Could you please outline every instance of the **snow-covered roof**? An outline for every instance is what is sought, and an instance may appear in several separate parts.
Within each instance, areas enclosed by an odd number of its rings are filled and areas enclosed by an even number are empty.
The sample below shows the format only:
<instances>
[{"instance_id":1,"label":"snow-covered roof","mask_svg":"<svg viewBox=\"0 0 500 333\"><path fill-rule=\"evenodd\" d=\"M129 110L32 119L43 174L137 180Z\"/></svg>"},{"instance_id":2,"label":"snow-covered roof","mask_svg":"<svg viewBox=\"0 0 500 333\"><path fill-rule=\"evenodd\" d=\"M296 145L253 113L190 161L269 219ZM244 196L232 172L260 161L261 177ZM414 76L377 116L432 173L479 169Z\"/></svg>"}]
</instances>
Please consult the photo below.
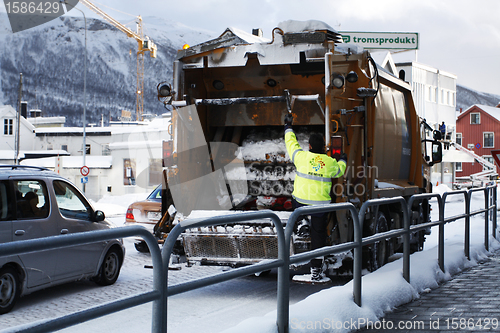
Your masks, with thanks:
<instances>
[{"instance_id":1,"label":"snow-covered roof","mask_svg":"<svg viewBox=\"0 0 500 333\"><path fill-rule=\"evenodd\" d=\"M36 128L36 135L58 134L69 134L67 135L78 133L83 133L83 128L79 127L44 127L40 128ZM86 134L96 134L96 133L104 135L105 134L110 135L112 130L108 127L86 127L85 130Z\"/></svg>"},{"instance_id":2,"label":"snow-covered roof","mask_svg":"<svg viewBox=\"0 0 500 333\"><path fill-rule=\"evenodd\" d=\"M237 28L231 27L230 27L226 29L226 30L220 37L224 36L224 34L228 31L232 32L232 33L246 43L250 44L257 43L269 43L270 41L269 39L262 37L257 36Z\"/></svg>"},{"instance_id":3,"label":"snow-covered roof","mask_svg":"<svg viewBox=\"0 0 500 333\"><path fill-rule=\"evenodd\" d=\"M150 149L153 148L162 148L162 140L150 140L146 141L132 141L118 142L114 142L109 144L109 148L112 150L126 149L130 149L135 148L135 149L146 148Z\"/></svg>"},{"instance_id":4,"label":"snow-covered roof","mask_svg":"<svg viewBox=\"0 0 500 333\"><path fill-rule=\"evenodd\" d=\"M327 30L336 33L338 32L325 22L317 20L298 21L296 20L287 20L279 23L278 26L284 33L294 33L310 31L322 31Z\"/></svg>"},{"instance_id":5,"label":"snow-covered roof","mask_svg":"<svg viewBox=\"0 0 500 333\"><path fill-rule=\"evenodd\" d=\"M29 150L31 151L24 150L19 151L19 159L33 159L42 157L47 156L62 156L69 155L68 151L62 150ZM15 159L15 150L0 150L0 160L11 160Z\"/></svg>"},{"instance_id":6,"label":"snow-covered roof","mask_svg":"<svg viewBox=\"0 0 500 333\"><path fill-rule=\"evenodd\" d=\"M35 126L52 125L62 126L65 124L66 118L63 116L59 116L57 117L30 117L26 120Z\"/></svg>"},{"instance_id":7,"label":"snow-covered roof","mask_svg":"<svg viewBox=\"0 0 500 333\"><path fill-rule=\"evenodd\" d=\"M475 104L473 105L463 112L457 117L457 119L460 118L470 111L472 108L476 107L482 110L488 114L493 117L500 122L500 108L496 107L483 105L479 104Z\"/></svg>"},{"instance_id":8,"label":"snow-covered roof","mask_svg":"<svg viewBox=\"0 0 500 333\"><path fill-rule=\"evenodd\" d=\"M85 164L90 168L102 168L108 169L112 167L112 156L94 156L88 155L85 159ZM56 157L47 157L49 158L32 159L28 159L21 162L21 164L26 165L36 166L50 168L54 168L56 164ZM82 156L61 156L61 166L66 169L73 168L81 168L83 165L83 160Z\"/></svg>"}]
</instances>

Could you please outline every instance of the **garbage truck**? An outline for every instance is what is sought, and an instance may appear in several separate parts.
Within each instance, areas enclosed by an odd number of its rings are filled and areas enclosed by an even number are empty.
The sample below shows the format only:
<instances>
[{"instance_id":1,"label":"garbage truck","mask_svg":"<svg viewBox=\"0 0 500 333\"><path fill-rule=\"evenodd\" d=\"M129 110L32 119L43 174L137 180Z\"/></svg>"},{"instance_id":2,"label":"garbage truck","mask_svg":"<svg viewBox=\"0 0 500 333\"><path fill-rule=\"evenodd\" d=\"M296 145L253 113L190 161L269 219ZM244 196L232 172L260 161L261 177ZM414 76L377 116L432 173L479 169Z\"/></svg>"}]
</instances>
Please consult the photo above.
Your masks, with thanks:
<instances>
[{"instance_id":1,"label":"garbage truck","mask_svg":"<svg viewBox=\"0 0 500 333\"><path fill-rule=\"evenodd\" d=\"M292 210L291 198L295 169L285 149L283 121L287 114L292 114L294 130L303 149L308 150L307 139L314 132L324 135L327 154L337 159L344 152L347 156L347 168L343 177L332 179L332 203L349 202L359 208L368 199L402 196L407 199L416 194L432 192L430 166L441 161L442 150L437 133L418 116L413 102L411 86L377 64L369 52L355 45L344 43L341 34L325 23L318 21L284 21L272 30L272 39L263 38L257 29L253 34L229 27L219 37L194 46L186 46L178 52L173 68L173 79L158 84L158 98L172 113L172 141L164 144L163 218L155 228L158 238L165 237L176 221L188 218L236 213L247 210L269 209L276 212L285 226ZM246 265L277 257L277 236L271 221L245 221L244 223L186 231L178 241L179 250L189 262L233 266ZM400 205L386 205L376 209L370 209L363 224L363 236L402 227L403 215ZM367 246L363 251L364 266L373 271L386 263L390 255L402 250L402 240L397 238ZM328 243L332 245L353 240L352 220L347 212L329 213ZM294 226L291 253L298 253L310 250L307 217ZM410 216L412 225L429 221L430 204L425 200L414 204ZM324 258L329 268L338 270L351 256L346 254ZM420 231L411 235L411 250L422 250L426 232Z\"/></svg>"}]
</instances>

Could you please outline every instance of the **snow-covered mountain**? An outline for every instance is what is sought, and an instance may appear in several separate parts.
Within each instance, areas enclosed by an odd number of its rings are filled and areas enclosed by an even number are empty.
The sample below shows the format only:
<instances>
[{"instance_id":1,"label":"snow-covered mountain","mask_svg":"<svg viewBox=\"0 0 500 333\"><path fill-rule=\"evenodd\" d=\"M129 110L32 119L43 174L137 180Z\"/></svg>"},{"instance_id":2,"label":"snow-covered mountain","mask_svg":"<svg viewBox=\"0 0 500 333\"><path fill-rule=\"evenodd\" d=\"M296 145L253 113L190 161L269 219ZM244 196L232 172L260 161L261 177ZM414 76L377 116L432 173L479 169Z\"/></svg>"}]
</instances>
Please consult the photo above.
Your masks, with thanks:
<instances>
[{"instance_id":1,"label":"snow-covered mountain","mask_svg":"<svg viewBox=\"0 0 500 333\"><path fill-rule=\"evenodd\" d=\"M457 110L461 109L464 111L473 105L478 104L490 106L497 106L500 102L500 95L491 94L487 93L479 92L469 88L463 86L457 85L457 98L456 102L457 106Z\"/></svg>"},{"instance_id":2,"label":"snow-covered mountain","mask_svg":"<svg viewBox=\"0 0 500 333\"><path fill-rule=\"evenodd\" d=\"M82 125L83 96L84 50L85 31L83 17L61 17L45 24L31 29L13 34L5 13L0 13L0 42L3 46L0 50L0 104L17 105L20 73L23 73L23 100L28 101L28 108L40 108L45 116L66 116L67 126ZM98 123L102 116L106 122L111 118L116 121L122 110L133 111L134 116L136 108L136 94L137 42L103 20L88 18L87 23L87 50L88 54L87 89L87 123ZM164 19L152 17L143 17L145 32L158 46L157 58L150 58L149 53L145 55L144 84L144 113L160 114L165 111L156 98L156 87L159 82L171 81L173 60L178 50L186 43L193 45L215 37L216 34L206 31L201 31Z\"/></svg>"},{"instance_id":3,"label":"snow-covered mountain","mask_svg":"<svg viewBox=\"0 0 500 333\"><path fill-rule=\"evenodd\" d=\"M16 34L12 34L6 13L0 13L0 42L3 46L0 50L0 104L17 105L20 73L23 73L23 100L28 101L29 108L40 108L45 116L66 116L67 126L78 126L82 124L83 96L84 22L83 17L61 17L45 24ZM89 18L87 24L87 41L88 61L87 84L87 123L98 123L102 116L106 123L110 119L116 120L121 114L121 110L136 111L136 60L137 42L103 20ZM144 76L144 113L160 114L165 111L156 98L156 87L159 82L166 81L171 82L173 61L178 49L185 43L193 45L215 37L222 32L200 31L164 18L143 17L145 32L158 46L158 58L151 58L146 53ZM479 92L457 84L457 109L466 109L474 104L481 104L495 106L500 102L500 96Z\"/></svg>"}]
</instances>

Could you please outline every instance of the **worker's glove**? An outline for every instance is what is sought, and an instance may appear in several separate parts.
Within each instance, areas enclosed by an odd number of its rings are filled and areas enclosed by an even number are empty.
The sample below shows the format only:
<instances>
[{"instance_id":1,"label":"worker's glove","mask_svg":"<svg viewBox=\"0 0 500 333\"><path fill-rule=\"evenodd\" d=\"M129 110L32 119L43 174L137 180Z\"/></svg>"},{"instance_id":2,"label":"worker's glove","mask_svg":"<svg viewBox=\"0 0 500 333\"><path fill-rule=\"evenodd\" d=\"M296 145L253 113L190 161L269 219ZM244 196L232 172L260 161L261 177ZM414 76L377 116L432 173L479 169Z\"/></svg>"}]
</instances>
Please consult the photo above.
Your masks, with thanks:
<instances>
[{"instance_id":1,"label":"worker's glove","mask_svg":"<svg viewBox=\"0 0 500 333\"><path fill-rule=\"evenodd\" d=\"M288 113L285 117L284 121L285 125L285 130L292 127L293 119L293 115L290 113Z\"/></svg>"},{"instance_id":2,"label":"worker's glove","mask_svg":"<svg viewBox=\"0 0 500 333\"><path fill-rule=\"evenodd\" d=\"M347 157L346 153L342 153L340 156L339 160L344 160L342 161L347 162Z\"/></svg>"}]
</instances>

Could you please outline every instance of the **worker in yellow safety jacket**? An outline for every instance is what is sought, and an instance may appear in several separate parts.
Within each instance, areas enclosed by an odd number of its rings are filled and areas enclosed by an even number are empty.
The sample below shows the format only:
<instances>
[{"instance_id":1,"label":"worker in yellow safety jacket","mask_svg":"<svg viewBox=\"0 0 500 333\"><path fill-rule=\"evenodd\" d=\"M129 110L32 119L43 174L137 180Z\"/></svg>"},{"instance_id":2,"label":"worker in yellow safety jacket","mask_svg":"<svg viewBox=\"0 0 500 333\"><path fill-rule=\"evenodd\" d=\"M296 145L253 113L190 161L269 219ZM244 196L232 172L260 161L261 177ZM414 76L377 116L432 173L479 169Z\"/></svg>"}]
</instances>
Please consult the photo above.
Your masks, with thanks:
<instances>
[{"instance_id":1,"label":"worker in yellow safety jacket","mask_svg":"<svg viewBox=\"0 0 500 333\"><path fill-rule=\"evenodd\" d=\"M285 118L285 142L287 151L292 162L296 168L296 174L294 182L294 189L292 195L292 203L294 208L306 205L314 205L327 204L331 203L331 198L330 194L332 186L332 178L337 178L342 176L346 169L346 155L342 154L339 161L325 154L325 145L323 136L318 133L311 133L309 140L309 151L303 150L299 144L292 128L293 117L290 113ZM311 214L311 226L310 230L311 244L311 250L320 248L326 245L327 233L326 229L328 224L327 213ZM311 280L321 282L327 279L322 272L322 259L313 259L311 262Z\"/></svg>"}]
</instances>

